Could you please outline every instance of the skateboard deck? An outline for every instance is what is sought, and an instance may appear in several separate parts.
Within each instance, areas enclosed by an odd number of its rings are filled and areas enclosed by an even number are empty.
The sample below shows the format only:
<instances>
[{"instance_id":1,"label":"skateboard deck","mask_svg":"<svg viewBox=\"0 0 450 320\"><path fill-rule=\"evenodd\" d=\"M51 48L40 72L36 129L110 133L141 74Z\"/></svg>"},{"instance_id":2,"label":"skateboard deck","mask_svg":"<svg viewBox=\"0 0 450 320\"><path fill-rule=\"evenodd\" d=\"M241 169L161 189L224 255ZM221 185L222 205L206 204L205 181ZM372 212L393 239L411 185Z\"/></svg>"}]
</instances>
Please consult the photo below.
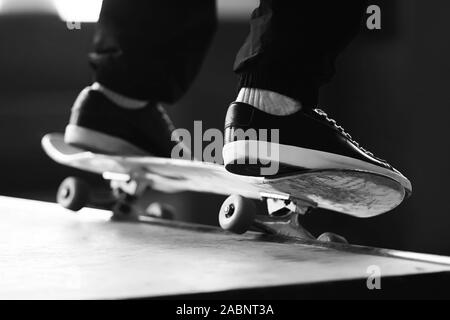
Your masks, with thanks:
<instances>
[{"instance_id":1,"label":"skateboard deck","mask_svg":"<svg viewBox=\"0 0 450 320\"><path fill-rule=\"evenodd\" d=\"M104 178L112 180L127 180L144 181L153 189L165 192L173 192L190 191L228 195L237 194L244 197L254 199L271 198L306 203L308 207L317 207L361 218L373 217L391 210L400 204L405 197L406 191L399 183L390 178L369 172L353 170L327 170L305 171L290 175L271 178L241 176L227 172L222 165L197 161L152 157L120 156L95 153L83 150L64 143L63 134L53 133L43 137L42 144L45 151L52 159L60 164L103 175Z\"/></svg>"}]
</instances>

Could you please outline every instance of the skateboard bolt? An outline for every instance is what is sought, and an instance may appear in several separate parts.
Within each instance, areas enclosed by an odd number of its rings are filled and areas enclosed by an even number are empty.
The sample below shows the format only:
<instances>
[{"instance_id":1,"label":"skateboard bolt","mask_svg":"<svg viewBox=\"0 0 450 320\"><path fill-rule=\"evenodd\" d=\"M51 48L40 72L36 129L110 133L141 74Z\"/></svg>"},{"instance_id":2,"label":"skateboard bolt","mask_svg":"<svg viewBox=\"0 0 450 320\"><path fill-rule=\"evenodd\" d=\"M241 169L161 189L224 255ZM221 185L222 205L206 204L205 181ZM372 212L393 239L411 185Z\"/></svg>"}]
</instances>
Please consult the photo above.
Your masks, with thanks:
<instances>
[{"instance_id":1,"label":"skateboard bolt","mask_svg":"<svg viewBox=\"0 0 450 320\"><path fill-rule=\"evenodd\" d=\"M230 218L233 214L235 210L235 208L233 204L230 204L226 206L225 211L225 216L228 218Z\"/></svg>"}]
</instances>

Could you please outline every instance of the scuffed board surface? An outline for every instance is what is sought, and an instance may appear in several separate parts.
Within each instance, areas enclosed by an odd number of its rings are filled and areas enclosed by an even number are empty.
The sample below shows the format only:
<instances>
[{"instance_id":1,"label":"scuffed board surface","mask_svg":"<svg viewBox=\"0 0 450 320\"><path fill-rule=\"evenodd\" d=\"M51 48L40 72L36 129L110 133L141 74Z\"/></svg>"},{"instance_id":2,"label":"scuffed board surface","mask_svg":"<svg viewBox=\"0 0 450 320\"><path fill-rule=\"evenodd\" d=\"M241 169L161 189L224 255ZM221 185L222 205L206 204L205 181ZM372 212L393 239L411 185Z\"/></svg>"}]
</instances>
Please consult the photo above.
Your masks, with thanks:
<instances>
[{"instance_id":1,"label":"scuffed board surface","mask_svg":"<svg viewBox=\"0 0 450 320\"><path fill-rule=\"evenodd\" d=\"M302 174L266 182L273 188L281 192L288 193L294 197L297 195L301 198L306 198L310 201L320 203L320 207L326 209L339 212L350 212L355 216L363 218L375 216L381 212L386 212L394 208L402 202L405 196L404 190L399 184L392 180L381 176L356 171L324 170Z\"/></svg>"}]
</instances>

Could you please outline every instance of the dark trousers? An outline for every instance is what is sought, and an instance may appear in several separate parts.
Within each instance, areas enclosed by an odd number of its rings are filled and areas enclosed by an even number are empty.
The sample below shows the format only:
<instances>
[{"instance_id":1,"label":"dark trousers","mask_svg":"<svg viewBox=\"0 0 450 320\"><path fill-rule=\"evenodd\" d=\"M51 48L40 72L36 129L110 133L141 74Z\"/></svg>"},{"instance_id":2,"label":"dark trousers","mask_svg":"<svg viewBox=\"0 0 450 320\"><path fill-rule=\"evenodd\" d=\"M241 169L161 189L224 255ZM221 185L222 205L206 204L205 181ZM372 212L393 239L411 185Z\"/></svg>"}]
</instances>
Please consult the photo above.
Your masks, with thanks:
<instances>
[{"instance_id":1,"label":"dark trousers","mask_svg":"<svg viewBox=\"0 0 450 320\"><path fill-rule=\"evenodd\" d=\"M217 26L216 8L214 0L185 1L181 0L104 0L94 42L94 52L90 54L90 61L95 71L95 80L112 89L130 97L172 103L179 99L187 90L198 72ZM318 89L333 76L335 58L359 31L365 7L365 0L260 0L260 6L252 12L249 35L237 55L233 69L238 76L238 87L249 87L270 90L286 95L300 101L306 106L313 106L317 103Z\"/></svg>"}]
</instances>

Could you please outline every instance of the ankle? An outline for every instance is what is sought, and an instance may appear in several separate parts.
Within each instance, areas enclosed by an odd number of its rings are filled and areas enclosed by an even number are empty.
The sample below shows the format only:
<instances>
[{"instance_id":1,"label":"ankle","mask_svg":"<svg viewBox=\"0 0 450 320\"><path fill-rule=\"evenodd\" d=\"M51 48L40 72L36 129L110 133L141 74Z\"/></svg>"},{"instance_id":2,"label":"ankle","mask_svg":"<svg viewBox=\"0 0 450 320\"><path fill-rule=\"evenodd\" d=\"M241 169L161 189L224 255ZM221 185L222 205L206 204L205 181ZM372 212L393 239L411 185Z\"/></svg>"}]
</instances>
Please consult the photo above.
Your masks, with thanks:
<instances>
[{"instance_id":1,"label":"ankle","mask_svg":"<svg viewBox=\"0 0 450 320\"><path fill-rule=\"evenodd\" d=\"M125 96L121 94L109 89L101 84L96 82L91 85L91 89L102 93L104 95L111 101L117 105L124 108L129 109L139 109L145 107L148 103L148 101L135 99L130 97Z\"/></svg>"},{"instance_id":2,"label":"ankle","mask_svg":"<svg viewBox=\"0 0 450 320\"><path fill-rule=\"evenodd\" d=\"M236 101L249 104L260 110L270 114L281 116L289 115L294 113L300 110L302 106L300 102L288 97L278 93L271 91L254 88L243 87L240 90Z\"/></svg>"}]
</instances>

